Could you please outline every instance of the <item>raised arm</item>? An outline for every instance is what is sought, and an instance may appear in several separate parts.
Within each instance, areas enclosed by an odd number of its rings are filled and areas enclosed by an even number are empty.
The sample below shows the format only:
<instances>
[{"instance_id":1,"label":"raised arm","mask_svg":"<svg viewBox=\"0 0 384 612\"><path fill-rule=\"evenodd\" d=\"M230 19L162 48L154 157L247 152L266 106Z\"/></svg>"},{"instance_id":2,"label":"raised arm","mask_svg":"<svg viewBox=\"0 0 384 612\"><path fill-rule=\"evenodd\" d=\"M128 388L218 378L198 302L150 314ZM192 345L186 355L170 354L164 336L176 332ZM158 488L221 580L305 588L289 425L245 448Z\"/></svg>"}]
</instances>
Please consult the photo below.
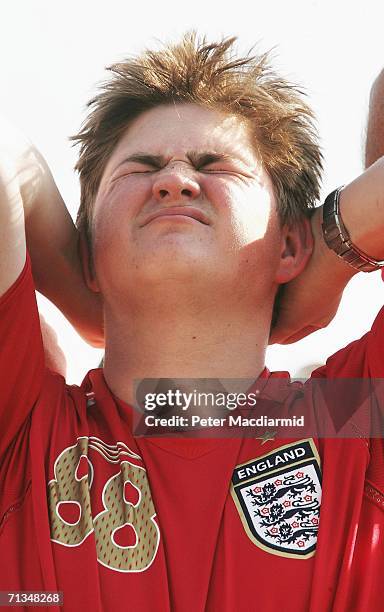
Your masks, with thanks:
<instances>
[{"instance_id":1,"label":"raised arm","mask_svg":"<svg viewBox=\"0 0 384 612\"><path fill-rule=\"evenodd\" d=\"M102 344L102 309L97 297L88 290L83 280L80 260L78 254L78 233L59 193L46 162L36 148L3 119L0 118L1 143L0 148L0 296L8 289L20 274L25 262L26 243L31 257L36 288L53 302L60 309L86 340L96 345Z\"/></svg>"},{"instance_id":2,"label":"raised arm","mask_svg":"<svg viewBox=\"0 0 384 612\"><path fill-rule=\"evenodd\" d=\"M26 252L26 246L24 226L24 214L23 203L20 189L22 168L21 163L22 158L26 156L30 145L0 116L0 132L1 136L0 143L0 295L3 295L18 277L24 265ZM27 183L33 184L33 177L26 178L25 170L23 173Z\"/></svg>"},{"instance_id":3,"label":"raised arm","mask_svg":"<svg viewBox=\"0 0 384 612\"><path fill-rule=\"evenodd\" d=\"M322 234L322 206L315 211L312 220L312 228L314 239L314 250L307 266L301 275L287 285L277 325L271 335L271 343L292 343L327 325L335 315L344 289L349 280L358 272L327 247ZM352 241L359 249L374 259L383 260L384 255L384 156L343 189L340 196L340 210L344 223L348 230Z\"/></svg>"},{"instance_id":4,"label":"raised arm","mask_svg":"<svg viewBox=\"0 0 384 612\"><path fill-rule=\"evenodd\" d=\"M326 327L336 314L345 286L356 271L338 257L325 245L321 232L322 206L315 213L312 219L312 227L314 238L314 250L308 265L302 274L285 288L279 318L270 338L270 343L292 343L319 329ZM352 240L360 250L377 259L384 259L384 222L384 158L380 157L384 155L384 69L376 79L371 89L365 153L365 163L367 170L343 190L340 199L340 208L345 225L349 231Z\"/></svg>"}]
</instances>

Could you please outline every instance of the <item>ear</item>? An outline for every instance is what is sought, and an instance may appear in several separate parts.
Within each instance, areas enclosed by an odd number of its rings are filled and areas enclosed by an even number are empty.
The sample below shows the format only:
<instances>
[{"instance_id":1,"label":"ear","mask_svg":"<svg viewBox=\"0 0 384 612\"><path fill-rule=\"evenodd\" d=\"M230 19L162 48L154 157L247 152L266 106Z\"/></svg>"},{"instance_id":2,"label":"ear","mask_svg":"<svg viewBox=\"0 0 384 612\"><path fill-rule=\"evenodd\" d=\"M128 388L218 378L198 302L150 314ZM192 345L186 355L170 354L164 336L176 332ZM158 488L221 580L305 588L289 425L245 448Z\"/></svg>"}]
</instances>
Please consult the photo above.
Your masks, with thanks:
<instances>
[{"instance_id":1,"label":"ear","mask_svg":"<svg viewBox=\"0 0 384 612\"><path fill-rule=\"evenodd\" d=\"M94 269L92 253L90 248L89 241L86 236L84 232L81 232L80 237L80 257L82 265L83 276L86 283L89 289L95 293L100 293L100 288L99 288Z\"/></svg>"},{"instance_id":2,"label":"ear","mask_svg":"<svg viewBox=\"0 0 384 612\"><path fill-rule=\"evenodd\" d=\"M282 230L280 259L278 268L276 272L275 281L280 284L289 282L303 271L309 260L313 250L313 246L314 242L311 227L310 219L305 219L291 226L283 226Z\"/></svg>"}]
</instances>

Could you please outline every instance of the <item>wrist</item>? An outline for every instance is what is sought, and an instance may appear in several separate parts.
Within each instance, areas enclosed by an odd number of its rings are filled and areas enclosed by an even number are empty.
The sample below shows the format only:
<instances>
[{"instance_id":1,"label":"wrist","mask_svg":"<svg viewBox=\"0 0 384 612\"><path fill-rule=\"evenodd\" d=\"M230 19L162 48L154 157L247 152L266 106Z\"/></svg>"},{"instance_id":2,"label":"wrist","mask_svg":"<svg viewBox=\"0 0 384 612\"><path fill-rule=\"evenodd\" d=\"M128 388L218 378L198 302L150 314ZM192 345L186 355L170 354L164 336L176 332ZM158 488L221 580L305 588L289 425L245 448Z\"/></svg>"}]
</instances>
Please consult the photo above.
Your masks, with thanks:
<instances>
[{"instance_id":1,"label":"wrist","mask_svg":"<svg viewBox=\"0 0 384 612\"><path fill-rule=\"evenodd\" d=\"M340 196L342 192L342 188L338 188L328 195L323 205L323 220L322 225L323 237L327 247L341 259L357 271L371 272L379 269L384 266L384 262L375 259L362 250L352 241L348 230L343 220L340 210Z\"/></svg>"},{"instance_id":2,"label":"wrist","mask_svg":"<svg viewBox=\"0 0 384 612\"><path fill-rule=\"evenodd\" d=\"M311 220L312 231L314 239L314 249L313 258L316 263L316 267L325 287L331 284L342 291L349 281L358 271L353 268L339 257L327 245L324 239L322 226L323 218L323 206L319 206L315 211Z\"/></svg>"},{"instance_id":3,"label":"wrist","mask_svg":"<svg viewBox=\"0 0 384 612\"><path fill-rule=\"evenodd\" d=\"M384 230L384 156L357 178L343 189L340 195L340 211L345 225L348 230L351 240L359 249L374 259L380 261L384 259L384 242L383 238Z\"/></svg>"}]
</instances>

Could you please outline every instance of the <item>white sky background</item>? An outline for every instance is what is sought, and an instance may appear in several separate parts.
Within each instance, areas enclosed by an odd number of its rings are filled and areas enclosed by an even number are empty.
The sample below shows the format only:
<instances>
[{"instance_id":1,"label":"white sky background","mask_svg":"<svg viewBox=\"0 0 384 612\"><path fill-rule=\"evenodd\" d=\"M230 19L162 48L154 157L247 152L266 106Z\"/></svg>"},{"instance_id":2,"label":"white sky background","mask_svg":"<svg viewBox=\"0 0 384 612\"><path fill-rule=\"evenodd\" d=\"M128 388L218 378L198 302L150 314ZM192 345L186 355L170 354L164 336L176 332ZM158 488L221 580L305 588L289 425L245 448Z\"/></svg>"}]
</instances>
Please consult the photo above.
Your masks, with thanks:
<instances>
[{"instance_id":1,"label":"white sky background","mask_svg":"<svg viewBox=\"0 0 384 612\"><path fill-rule=\"evenodd\" d=\"M288 77L304 86L317 113L325 160L323 196L339 185L351 180L361 172L369 90L373 80L384 65L383 2L372 0L363 2L320 0L282 0L229 2L214 0L143 2L109 0L102 2L87 0L61 2L38 0L9 0L1 5L0 68L0 110L25 131L46 157L71 214L75 215L79 198L78 180L72 169L76 160L76 151L71 148L67 137L77 131L84 115L85 104L95 90L95 84L106 77L103 67L160 40L177 39L186 30L194 28L211 38L237 34L241 50L246 51L257 42L260 50L276 47L277 65ZM356 276L346 290L338 315L329 327L292 346L270 348L267 363L272 370L282 369L297 373L304 365L323 362L326 357L368 330L383 301L383 290L378 273ZM56 310L42 299L40 303L47 319L56 329L68 361L68 383L80 382L87 370L97 365L101 352L87 347Z\"/></svg>"}]
</instances>

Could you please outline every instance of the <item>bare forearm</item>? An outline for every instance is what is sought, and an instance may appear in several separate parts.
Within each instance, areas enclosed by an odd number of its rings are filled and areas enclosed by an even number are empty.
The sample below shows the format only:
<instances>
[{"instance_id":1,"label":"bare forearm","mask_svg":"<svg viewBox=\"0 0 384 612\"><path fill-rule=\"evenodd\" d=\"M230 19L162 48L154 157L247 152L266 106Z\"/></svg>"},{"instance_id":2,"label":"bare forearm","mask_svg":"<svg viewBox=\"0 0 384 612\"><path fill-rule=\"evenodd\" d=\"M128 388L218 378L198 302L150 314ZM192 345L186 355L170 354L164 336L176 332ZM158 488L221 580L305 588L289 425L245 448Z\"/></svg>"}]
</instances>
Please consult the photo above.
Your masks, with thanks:
<instances>
[{"instance_id":1,"label":"bare forearm","mask_svg":"<svg viewBox=\"0 0 384 612\"><path fill-rule=\"evenodd\" d=\"M336 314L343 291L350 278L358 272L339 257L325 245L322 233L322 208L319 207L312 218L312 228L314 239L314 250L310 261L302 274L288 284L285 289L279 318L271 336L271 342L290 343L298 340L316 330L326 326ZM340 195L340 209L343 220L352 241L359 249L374 259L384 260L384 156L384 121L384 69L376 80L371 91L365 154L366 171L344 188Z\"/></svg>"},{"instance_id":2,"label":"bare forearm","mask_svg":"<svg viewBox=\"0 0 384 612\"><path fill-rule=\"evenodd\" d=\"M78 250L78 233L56 186L50 171L43 157L33 145L0 117L0 130L2 137L0 149L0 240L0 292L4 292L12 283L20 272L25 260L25 242L30 252L36 288L54 303L88 341L94 344L100 344L102 340L102 309L97 297L90 292L84 282Z\"/></svg>"},{"instance_id":3,"label":"bare forearm","mask_svg":"<svg viewBox=\"0 0 384 612\"><path fill-rule=\"evenodd\" d=\"M359 249L374 259L384 260L384 152L384 70L382 70L371 87L365 151L365 164L366 170L358 177L344 188L340 195L340 210L344 223L348 230L352 241Z\"/></svg>"},{"instance_id":4,"label":"bare forearm","mask_svg":"<svg viewBox=\"0 0 384 612\"><path fill-rule=\"evenodd\" d=\"M378 160L356 179L345 187L340 196L340 208L343 220L349 232L352 242L361 250L373 258L380 260L384 259L384 156Z\"/></svg>"},{"instance_id":5,"label":"bare forearm","mask_svg":"<svg viewBox=\"0 0 384 612\"><path fill-rule=\"evenodd\" d=\"M0 208L2 239L2 259L12 256L24 262L25 256L25 233L31 250L36 257L35 273L39 290L40 276L43 280L42 268L49 269L53 257L56 263L60 258L68 257L77 239L77 233L70 216L60 196L46 162L34 146L20 133L2 117L0 117ZM38 265L38 258L45 257L45 266Z\"/></svg>"},{"instance_id":6,"label":"bare forearm","mask_svg":"<svg viewBox=\"0 0 384 612\"><path fill-rule=\"evenodd\" d=\"M384 156L353 181L344 187L340 194L340 210L344 224L348 230L352 242L362 251L371 257L378 260L384 259ZM324 240L322 229L322 207L317 209L312 220L312 228L315 241L315 247L310 263L314 267L312 272L318 276L318 280L323 279L329 290L333 287L336 292L344 287L353 275L359 272L329 249Z\"/></svg>"},{"instance_id":7,"label":"bare forearm","mask_svg":"<svg viewBox=\"0 0 384 612\"><path fill-rule=\"evenodd\" d=\"M349 281L358 271L335 254L325 243L322 230L322 206L315 211L312 220L312 229L314 240L314 250L305 270L286 286L281 310L276 327L271 336L271 342L288 343L294 342L311 333L328 325L336 313L345 287ZM343 189L340 196L340 209L344 223L354 244L362 251L371 257L380 260L384 259L384 157Z\"/></svg>"},{"instance_id":8,"label":"bare forearm","mask_svg":"<svg viewBox=\"0 0 384 612\"><path fill-rule=\"evenodd\" d=\"M19 185L16 159L23 145L17 135L14 135L11 127L0 115L0 236L0 296L7 290L20 273L25 261L25 248L24 211Z\"/></svg>"},{"instance_id":9,"label":"bare forearm","mask_svg":"<svg viewBox=\"0 0 384 612\"><path fill-rule=\"evenodd\" d=\"M41 174L39 187L34 194L33 201L27 204L26 219L27 246L31 255L34 277L37 289L52 301L65 315L77 329L91 344L100 345L102 341L101 327L102 323L101 306L96 295L91 294L84 282L79 254L79 236L46 163L38 152L34 151L35 163L39 165Z\"/></svg>"},{"instance_id":10,"label":"bare forearm","mask_svg":"<svg viewBox=\"0 0 384 612\"><path fill-rule=\"evenodd\" d=\"M28 162L30 179L22 181L22 172L21 175L21 192L24 206L25 222L28 249L31 255L36 288L52 300L55 285L59 286L57 276L67 268L77 269L77 246L78 234L59 192L49 169L45 161L37 150L32 145L28 155ZM52 283L52 278L56 274L56 283Z\"/></svg>"}]
</instances>

